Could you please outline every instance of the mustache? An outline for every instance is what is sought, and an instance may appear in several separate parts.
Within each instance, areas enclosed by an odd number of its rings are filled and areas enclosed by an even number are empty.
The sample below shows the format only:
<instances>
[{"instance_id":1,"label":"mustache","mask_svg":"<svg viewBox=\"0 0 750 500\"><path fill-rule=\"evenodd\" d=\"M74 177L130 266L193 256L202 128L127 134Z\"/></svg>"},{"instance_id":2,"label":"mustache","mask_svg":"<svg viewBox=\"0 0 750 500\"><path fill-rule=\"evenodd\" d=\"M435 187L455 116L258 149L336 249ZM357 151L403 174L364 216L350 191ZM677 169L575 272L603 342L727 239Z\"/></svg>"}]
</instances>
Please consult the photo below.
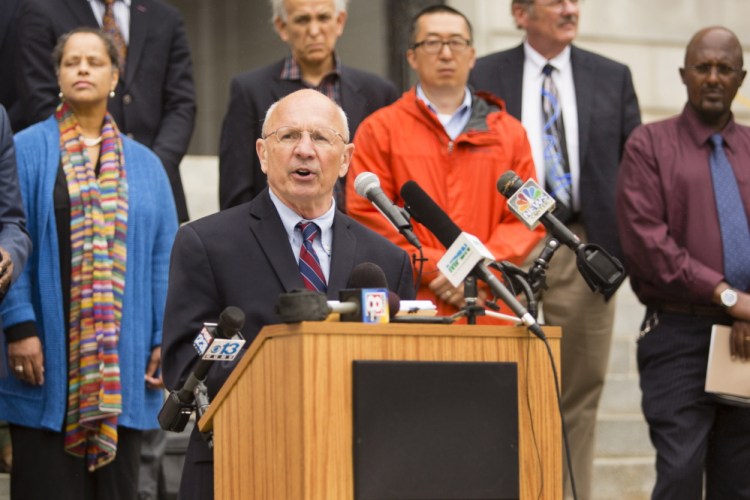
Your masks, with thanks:
<instances>
[{"instance_id":1,"label":"mustache","mask_svg":"<svg viewBox=\"0 0 750 500\"><path fill-rule=\"evenodd\" d=\"M578 21L578 16L574 14L573 14L562 17L559 22L558 25L564 25L562 24L572 23L577 25Z\"/></svg>"}]
</instances>

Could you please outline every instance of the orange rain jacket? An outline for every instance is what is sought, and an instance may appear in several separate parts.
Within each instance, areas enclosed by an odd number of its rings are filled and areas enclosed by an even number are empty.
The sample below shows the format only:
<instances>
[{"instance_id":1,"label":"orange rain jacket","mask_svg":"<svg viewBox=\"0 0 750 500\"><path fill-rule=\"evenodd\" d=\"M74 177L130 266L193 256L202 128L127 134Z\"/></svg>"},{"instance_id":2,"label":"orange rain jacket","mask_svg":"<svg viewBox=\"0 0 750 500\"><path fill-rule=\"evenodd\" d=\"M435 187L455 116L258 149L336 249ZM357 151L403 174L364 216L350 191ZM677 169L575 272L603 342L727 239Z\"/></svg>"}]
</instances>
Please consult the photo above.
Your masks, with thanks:
<instances>
[{"instance_id":1,"label":"orange rain jacket","mask_svg":"<svg viewBox=\"0 0 750 500\"><path fill-rule=\"evenodd\" d=\"M377 111L362 122L354 139L355 151L347 178L347 214L388 238L409 253L417 252L376 209L367 199L358 195L354 189L354 181L360 172L371 171L377 175L384 193L399 206L403 206L400 189L407 180L414 180L446 213L462 230L479 238L498 260L508 260L519 265L544 234L543 227L531 232L507 207L505 198L496 189L497 179L508 170L514 170L523 181L535 176L535 169L525 130L519 121L506 112L504 101L490 94L479 91L473 95L471 117L466 127L455 140L451 140L436 116L416 95L414 87L393 104ZM452 314L457 310L434 295L426 286L438 276L437 262L445 252L445 248L427 228L413 220L414 231L423 246L425 261L421 285L416 298L435 301L439 314ZM511 314L511 310L501 305L501 312Z\"/></svg>"}]
</instances>

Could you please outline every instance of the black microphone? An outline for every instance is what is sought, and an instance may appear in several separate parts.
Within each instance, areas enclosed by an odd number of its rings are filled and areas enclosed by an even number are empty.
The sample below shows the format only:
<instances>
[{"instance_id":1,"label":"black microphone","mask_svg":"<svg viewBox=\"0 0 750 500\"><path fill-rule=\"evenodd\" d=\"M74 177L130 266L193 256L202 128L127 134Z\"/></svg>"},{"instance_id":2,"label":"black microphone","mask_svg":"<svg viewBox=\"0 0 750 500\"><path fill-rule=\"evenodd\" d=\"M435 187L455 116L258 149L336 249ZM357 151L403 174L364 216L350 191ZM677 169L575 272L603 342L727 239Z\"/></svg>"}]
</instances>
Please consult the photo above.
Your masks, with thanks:
<instances>
[{"instance_id":1,"label":"black microphone","mask_svg":"<svg viewBox=\"0 0 750 500\"><path fill-rule=\"evenodd\" d=\"M417 183L413 181L408 181L401 187L401 196L405 201L405 206L411 215L433 233L446 248L450 247L456 239L461 236L462 231ZM488 270L484 263L480 261L475 266L472 273L489 285L495 296L500 298L527 327L533 333L542 340L546 339L544 332L533 317L514 296L496 277L492 272Z\"/></svg>"},{"instance_id":2,"label":"black microphone","mask_svg":"<svg viewBox=\"0 0 750 500\"><path fill-rule=\"evenodd\" d=\"M223 310L220 316L210 343L206 342L206 326L199 334L193 345L204 344L205 348L201 354L201 359L179 390L170 392L162 407L158 416L158 420L162 429L170 431L181 432L185 427L194 408L195 391L205 380L211 365L216 359L204 359L203 356L209 351L214 339L230 339L240 334L240 329L244 326L245 318L244 312L237 307L229 306ZM232 352L234 358L239 352ZM225 360L230 359L225 356Z\"/></svg>"},{"instance_id":3,"label":"black microphone","mask_svg":"<svg viewBox=\"0 0 750 500\"><path fill-rule=\"evenodd\" d=\"M387 279L382 269L376 264L369 262L363 262L354 267L347 283L347 288L339 290L339 302L327 301L324 293L305 290L296 290L280 295L276 307L276 311L281 321L285 323L293 323L303 321L324 321L330 313L340 313L340 321L352 321L361 322L366 319L363 313L363 302L368 298L372 301L380 301L388 303L389 317L393 317L400 308L400 299L397 294L388 289ZM374 289L385 289L388 297L379 297L377 293L373 294ZM366 311L369 304L365 304Z\"/></svg>"},{"instance_id":4,"label":"black microphone","mask_svg":"<svg viewBox=\"0 0 750 500\"><path fill-rule=\"evenodd\" d=\"M422 245L412 230L412 226L405 216L401 209L390 200L381 189L379 179L376 174L369 172L362 172L356 178L354 182L354 187L357 193L371 201L373 204L409 242L418 249L421 249Z\"/></svg>"},{"instance_id":5,"label":"black microphone","mask_svg":"<svg viewBox=\"0 0 750 500\"><path fill-rule=\"evenodd\" d=\"M554 208L554 199L539 186L534 180L530 179L524 183L515 172L509 171L501 175L497 182L497 190L508 199L508 208L531 229L540 221L552 236L575 252L577 257L577 266L582 276L592 291L602 293L607 300L612 297L626 277L624 266L617 258L612 256L601 246L591 243L583 244L577 236L573 233L557 218L551 212ZM522 195L527 201L525 210L518 210L518 199Z\"/></svg>"}]
</instances>

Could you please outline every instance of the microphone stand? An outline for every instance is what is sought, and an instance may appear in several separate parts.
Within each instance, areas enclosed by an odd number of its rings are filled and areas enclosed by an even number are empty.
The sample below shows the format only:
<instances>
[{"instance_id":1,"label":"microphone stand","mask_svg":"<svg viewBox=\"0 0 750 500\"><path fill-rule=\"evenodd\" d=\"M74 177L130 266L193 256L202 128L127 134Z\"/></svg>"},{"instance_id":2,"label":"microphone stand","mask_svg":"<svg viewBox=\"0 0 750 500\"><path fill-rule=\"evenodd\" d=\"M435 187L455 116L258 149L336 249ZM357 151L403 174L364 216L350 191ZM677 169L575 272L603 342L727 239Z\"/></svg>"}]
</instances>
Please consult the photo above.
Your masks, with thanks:
<instances>
[{"instance_id":1,"label":"microphone stand","mask_svg":"<svg viewBox=\"0 0 750 500\"><path fill-rule=\"evenodd\" d=\"M207 388L204 382L200 381L193 391L196 415L195 424L197 426L199 421L210 406L209 396L208 398ZM201 436L208 445L209 449L213 449L213 431L211 430L207 432L201 432Z\"/></svg>"}]
</instances>

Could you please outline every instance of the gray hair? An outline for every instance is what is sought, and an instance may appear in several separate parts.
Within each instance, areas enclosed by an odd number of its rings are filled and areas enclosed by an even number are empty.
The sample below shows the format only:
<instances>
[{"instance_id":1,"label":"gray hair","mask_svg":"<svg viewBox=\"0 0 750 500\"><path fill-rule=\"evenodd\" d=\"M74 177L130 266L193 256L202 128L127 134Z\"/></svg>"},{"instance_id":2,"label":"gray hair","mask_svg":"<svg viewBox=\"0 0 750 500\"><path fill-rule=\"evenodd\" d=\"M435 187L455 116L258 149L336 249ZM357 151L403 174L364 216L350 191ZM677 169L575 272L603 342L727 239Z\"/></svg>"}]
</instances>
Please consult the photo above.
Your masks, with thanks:
<instances>
[{"instance_id":1,"label":"gray hair","mask_svg":"<svg viewBox=\"0 0 750 500\"><path fill-rule=\"evenodd\" d=\"M347 116L345 112L335 101L331 100L331 103L335 106L341 120L344 129L342 134L345 140L345 143L349 143L350 139L350 135ZM268 109L265 116L262 128L262 134L265 138L270 131L267 128L267 124L280 103L285 99L283 97L272 104Z\"/></svg>"},{"instance_id":2,"label":"gray hair","mask_svg":"<svg viewBox=\"0 0 750 500\"><path fill-rule=\"evenodd\" d=\"M285 3L285 0L269 0L272 11L272 22L278 18L283 21L287 21L287 14L284 3ZM339 12L346 12L348 0L331 0L335 9L335 13L337 16Z\"/></svg>"}]
</instances>

